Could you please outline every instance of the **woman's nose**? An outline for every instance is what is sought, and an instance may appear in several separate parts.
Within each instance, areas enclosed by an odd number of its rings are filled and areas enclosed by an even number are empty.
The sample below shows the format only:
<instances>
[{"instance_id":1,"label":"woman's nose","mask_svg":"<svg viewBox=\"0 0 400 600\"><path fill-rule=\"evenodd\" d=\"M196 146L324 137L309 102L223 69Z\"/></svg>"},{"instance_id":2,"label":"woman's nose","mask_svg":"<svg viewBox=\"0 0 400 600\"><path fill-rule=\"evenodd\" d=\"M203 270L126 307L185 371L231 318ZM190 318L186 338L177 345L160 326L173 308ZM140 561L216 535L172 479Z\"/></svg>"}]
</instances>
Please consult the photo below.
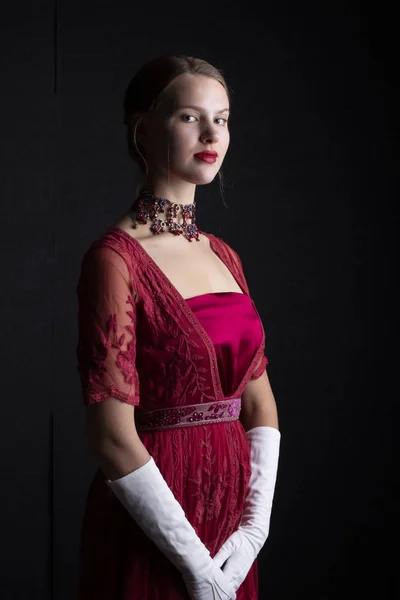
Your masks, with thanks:
<instances>
[{"instance_id":1,"label":"woman's nose","mask_svg":"<svg viewBox=\"0 0 400 600\"><path fill-rule=\"evenodd\" d=\"M203 132L201 136L201 141L204 143L215 143L219 140L220 136L219 132L217 131L215 127L209 126L203 131Z\"/></svg>"}]
</instances>

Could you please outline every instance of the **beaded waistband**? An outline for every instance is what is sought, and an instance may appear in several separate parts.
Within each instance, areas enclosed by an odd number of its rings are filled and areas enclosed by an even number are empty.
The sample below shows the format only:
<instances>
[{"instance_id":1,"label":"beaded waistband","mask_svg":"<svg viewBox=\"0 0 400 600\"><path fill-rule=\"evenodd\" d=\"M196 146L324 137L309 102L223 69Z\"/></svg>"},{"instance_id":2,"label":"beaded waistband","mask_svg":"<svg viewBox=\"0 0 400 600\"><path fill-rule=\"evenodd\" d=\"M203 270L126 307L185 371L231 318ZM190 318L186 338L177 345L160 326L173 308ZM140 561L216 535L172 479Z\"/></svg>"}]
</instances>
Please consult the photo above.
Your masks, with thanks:
<instances>
[{"instance_id":1,"label":"beaded waistband","mask_svg":"<svg viewBox=\"0 0 400 600\"><path fill-rule=\"evenodd\" d=\"M167 430L175 428L237 420L239 416L241 408L241 398L232 399L213 402L190 405L145 411L135 406L135 421L137 432L159 430Z\"/></svg>"}]
</instances>

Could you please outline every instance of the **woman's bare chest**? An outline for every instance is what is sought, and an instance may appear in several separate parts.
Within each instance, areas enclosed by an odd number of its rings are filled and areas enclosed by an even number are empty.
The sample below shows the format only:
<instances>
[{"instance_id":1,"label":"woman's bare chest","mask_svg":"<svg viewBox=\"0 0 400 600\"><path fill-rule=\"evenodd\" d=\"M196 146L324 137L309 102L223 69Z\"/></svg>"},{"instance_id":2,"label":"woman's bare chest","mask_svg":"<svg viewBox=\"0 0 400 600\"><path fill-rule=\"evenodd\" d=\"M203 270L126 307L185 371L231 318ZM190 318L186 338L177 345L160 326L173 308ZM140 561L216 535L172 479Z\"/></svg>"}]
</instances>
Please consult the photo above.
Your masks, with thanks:
<instances>
[{"instance_id":1,"label":"woman's bare chest","mask_svg":"<svg viewBox=\"0 0 400 600\"><path fill-rule=\"evenodd\" d=\"M144 261L157 272L163 274L180 294L185 299L205 294L219 292L235 292L242 293L242 290L229 269L219 257L211 248L208 237L200 233L200 241L193 240L190 242L182 236L177 237L167 232L160 235L142 235L142 232L128 228L125 223L120 223L119 228L124 230L140 245Z\"/></svg>"},{"instance_id":2,"label":"woman's bare chest","mask_svg":"<svg viewBox=\"0 0 400 600\"><path fill-rule=\"evenodd\" d=\"M172 240L145 239L139 242L158 268L179 292L181 296L185 299L200 295L209 293L233 291L238 293L242 291L229 269L211 249L205 236L201 236L201 242L194 241L190 242L183 238Z\"/></svg>"}]
</instances>

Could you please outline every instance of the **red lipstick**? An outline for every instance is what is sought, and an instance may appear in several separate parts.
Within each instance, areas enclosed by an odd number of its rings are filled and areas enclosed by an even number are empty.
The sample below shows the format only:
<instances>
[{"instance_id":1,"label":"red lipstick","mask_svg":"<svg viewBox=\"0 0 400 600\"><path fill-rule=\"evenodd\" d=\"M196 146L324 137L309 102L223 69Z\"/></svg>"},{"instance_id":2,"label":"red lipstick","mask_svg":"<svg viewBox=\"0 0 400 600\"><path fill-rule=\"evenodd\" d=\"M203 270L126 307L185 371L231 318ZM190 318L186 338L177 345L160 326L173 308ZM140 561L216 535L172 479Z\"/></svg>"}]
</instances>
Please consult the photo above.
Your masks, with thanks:
<instances>
[{"instance_id":1,"label":"red lipstick","mask_svg":"<svg viewBox=\"0 0 400 600\"><path fill-rule=\"evenodd\" d=\"M210 164L215 163L218 155L217 152L211 151L204 151L193 155L200 160L201 160Z\"/></svg>"}]
</instances>

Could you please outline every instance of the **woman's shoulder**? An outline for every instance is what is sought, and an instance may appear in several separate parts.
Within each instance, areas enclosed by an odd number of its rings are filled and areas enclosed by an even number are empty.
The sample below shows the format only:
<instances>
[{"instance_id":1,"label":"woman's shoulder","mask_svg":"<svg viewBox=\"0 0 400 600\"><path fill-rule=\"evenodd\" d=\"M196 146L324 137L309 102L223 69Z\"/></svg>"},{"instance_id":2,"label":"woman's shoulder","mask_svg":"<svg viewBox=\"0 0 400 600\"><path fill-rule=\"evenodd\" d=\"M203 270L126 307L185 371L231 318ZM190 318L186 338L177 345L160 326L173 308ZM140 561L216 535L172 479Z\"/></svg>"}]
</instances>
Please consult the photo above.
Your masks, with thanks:
<instances>
[{"instance_id":1,"label":"woman's shoulder","mask_svg":"<svg viewBox=\"0 0 400 600\"><path fill-rule=\"evenodd\" d=\"M94 263L106 260L119 261L123 260L127 265L131 265L133 260L132 246L128 241L132 238L131 234L119 227L112 225L104 230L94 239L88 245L83 255L82 263Z\"/></svg>"},{"instance_id":2,"label":"woman's shoulder","mask_svg":"<svg viewBox=\"0 0 400 600\"><path fill-rule=\"evenodd\" d=\"M237 252L234 248L231 242L228 243L221 235L217 235L212 233L203 231L203 233L209 238L212 249L219 251L220 255L221 253L230 261L236 263L240 260L239 256Z\"/></svg>"}]
</instances>

